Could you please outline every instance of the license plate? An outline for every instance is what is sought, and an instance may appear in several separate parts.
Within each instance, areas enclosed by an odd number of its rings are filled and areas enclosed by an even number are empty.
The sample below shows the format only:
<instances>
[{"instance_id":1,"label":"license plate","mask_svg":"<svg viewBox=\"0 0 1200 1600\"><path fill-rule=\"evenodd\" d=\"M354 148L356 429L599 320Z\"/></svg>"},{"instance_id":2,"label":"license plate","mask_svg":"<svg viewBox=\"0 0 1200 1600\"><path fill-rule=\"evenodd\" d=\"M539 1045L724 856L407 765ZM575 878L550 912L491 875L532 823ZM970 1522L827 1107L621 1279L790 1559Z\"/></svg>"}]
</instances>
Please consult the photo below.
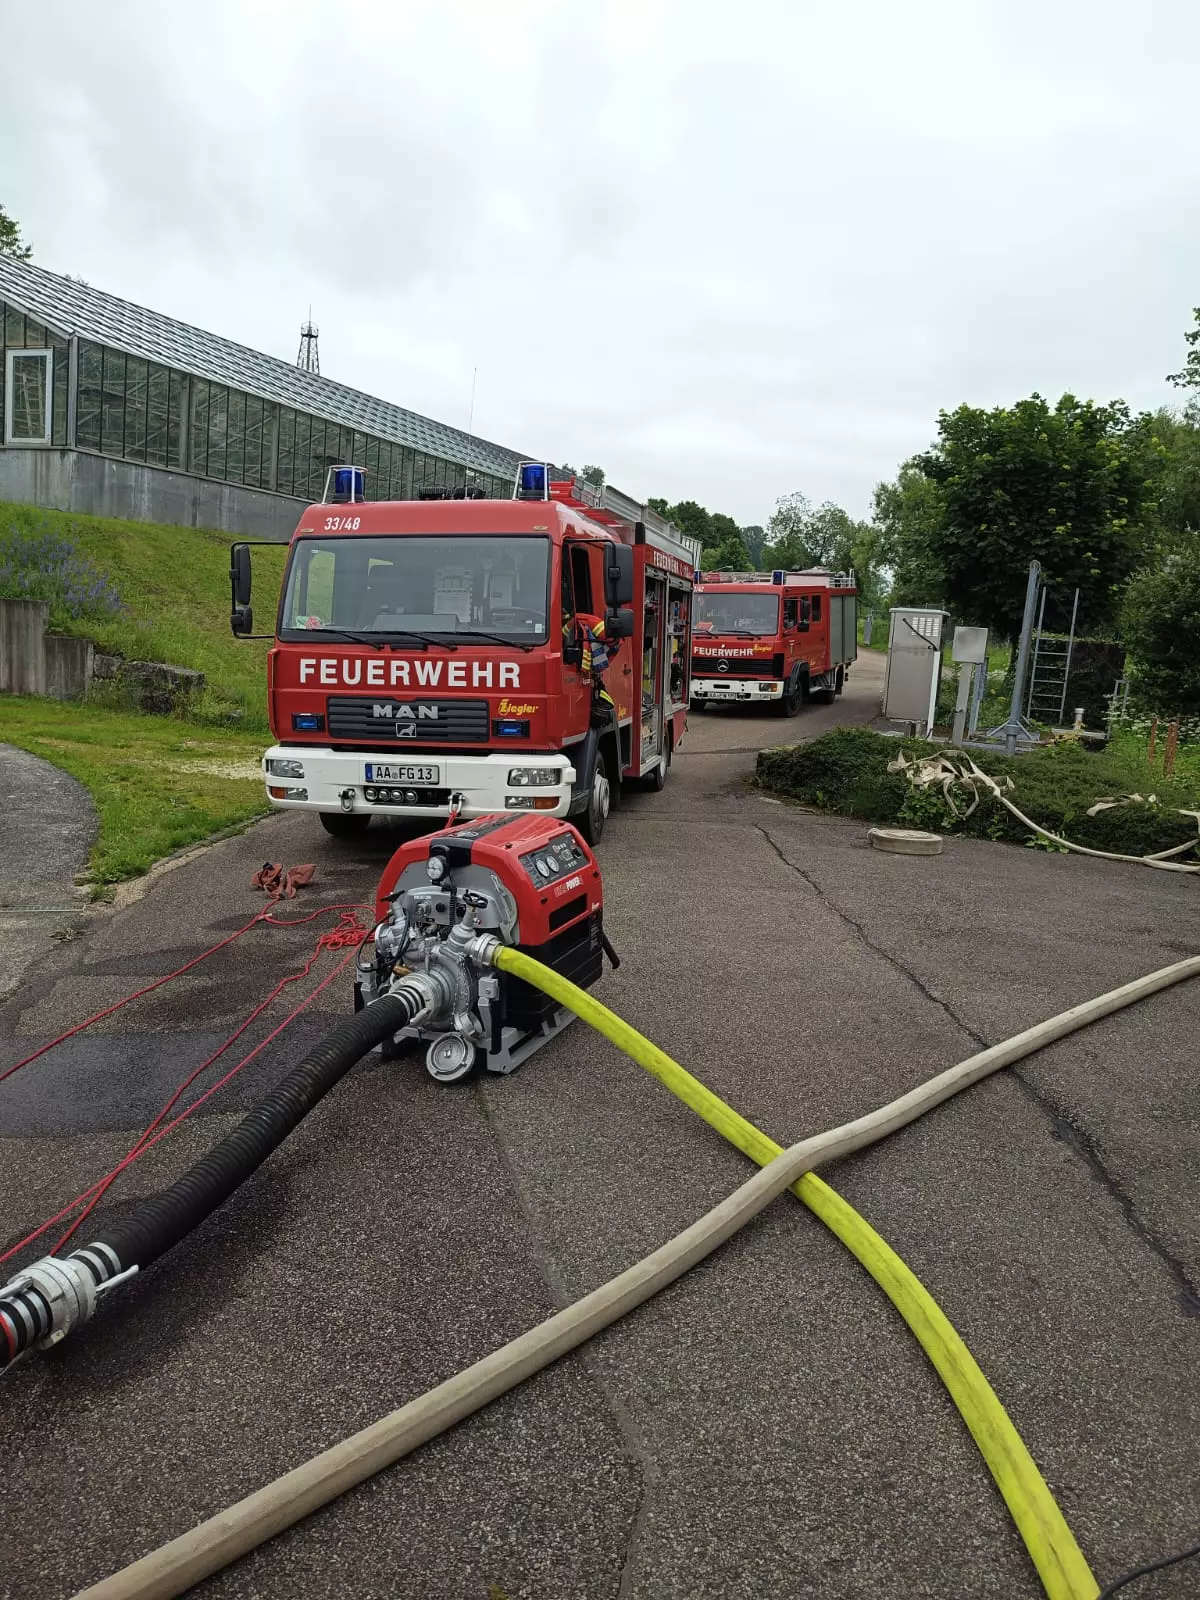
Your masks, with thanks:
<instances>
[{"instance_id":1,"label":"license plate","mask_svg":"<svg viewBox=\"0 0 1200 1600\"><path fill-rule=\"evenodd\" d=\"M387 763L366 763L365 768L365 777L368 782L408 783L429 786L439 786L440 768L436 765L415 765Z\"/></svg>"}]
</instances>

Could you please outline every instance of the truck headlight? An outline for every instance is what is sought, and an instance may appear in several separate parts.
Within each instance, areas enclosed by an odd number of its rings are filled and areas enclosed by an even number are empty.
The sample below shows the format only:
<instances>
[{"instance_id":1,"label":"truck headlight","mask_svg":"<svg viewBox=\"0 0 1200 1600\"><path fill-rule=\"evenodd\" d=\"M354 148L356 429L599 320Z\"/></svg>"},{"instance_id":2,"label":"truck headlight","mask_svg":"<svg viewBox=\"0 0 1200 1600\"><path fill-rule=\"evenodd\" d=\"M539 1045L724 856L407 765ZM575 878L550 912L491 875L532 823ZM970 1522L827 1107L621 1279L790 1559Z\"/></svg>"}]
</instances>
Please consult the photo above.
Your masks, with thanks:
<instances>
[{"instance_id":1,"label":"truck headlight","mask_svg":"<svg viewBox=\"0 0 1200 1600\"><path fill-rule=\"evenodd\" d=\"M518 767L508 770L507 781L508 787L544 787L557 786L562 779L562 769L555 767Z\"/></svg>"},{"instance_id":2,"label":"truck headlight","mask_svg":"<svg viewBox=\"0 0 1200 1600\"><path fill-rule=\"evenodd\" d=\"M305 775L304 767L302 761L290 758L269 758L266 762L266 769L269 774L278 777L292 779L303 779Z\"/></svg>"}]
</instances>

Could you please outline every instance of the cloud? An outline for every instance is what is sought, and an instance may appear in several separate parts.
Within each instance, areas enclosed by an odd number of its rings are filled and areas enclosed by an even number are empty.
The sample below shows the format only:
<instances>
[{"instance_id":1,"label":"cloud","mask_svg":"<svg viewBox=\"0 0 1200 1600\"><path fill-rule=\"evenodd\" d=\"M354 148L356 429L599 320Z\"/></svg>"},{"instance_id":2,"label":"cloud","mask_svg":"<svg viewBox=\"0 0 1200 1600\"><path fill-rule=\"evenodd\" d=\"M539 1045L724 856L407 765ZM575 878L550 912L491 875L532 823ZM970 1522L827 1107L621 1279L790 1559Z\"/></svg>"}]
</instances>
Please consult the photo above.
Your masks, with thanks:
<instances>
[{"instance_id":1,"label":"cloud","mask_svg":"<svg viewBox=\"0 0 1200 1600\"><path fill-rule=\"evenodd\" d=\"M764 522L776 497L797 488L864 513L873 484L932 436L939 407L1011 401L1035 389L1164 404L1198 290L1200 132L1189 107L1200 17L1186 0L1162 0L1142 24L1125 8L1014 4L1001 9L865 0L839 7L673 0L534 0L324 4L213 0L201 10L128 0L118 8L31 9L4 26L13 58L52 65L9 77L0 110L1 197L46 265L291 359L309 304L320 327L323 371L461 427L477 369L476 427L490 438L556 458L599 462L630 493L694 498L747 522Z\"/></svg>"}]
</instances>

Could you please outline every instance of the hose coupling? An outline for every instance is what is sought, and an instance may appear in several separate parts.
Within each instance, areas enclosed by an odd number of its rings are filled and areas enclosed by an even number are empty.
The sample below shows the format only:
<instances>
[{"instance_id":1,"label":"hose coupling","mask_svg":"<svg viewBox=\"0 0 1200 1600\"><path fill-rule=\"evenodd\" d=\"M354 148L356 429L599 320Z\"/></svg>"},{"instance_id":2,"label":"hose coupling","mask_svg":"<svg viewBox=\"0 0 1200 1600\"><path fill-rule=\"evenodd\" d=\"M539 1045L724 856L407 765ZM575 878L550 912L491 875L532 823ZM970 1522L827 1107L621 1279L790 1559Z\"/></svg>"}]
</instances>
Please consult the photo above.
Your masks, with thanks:
<instances>
[{"instance_id":1,"label":"hose coupling","mask_svg":"<svg viewBox=\"0 0 1200 1600\"><path fill-rule=\"evenodd\" d=\"M32 1347L49 1347L63 1339L72 1329L90 1319L96 1307L97 1283L94 1273L85 1262L73 1256L62 1258L47 1256L25 1268L0 1290L0 1359L7 1345L10 1360Z\"/></svg>"},{"instance_id":2,"label":"hose coupling","mask_svg":"<svg viewBox=\"0 0 1200 1600\"><path fill-rule=\"evenodd\" d=\"M488 968L494 965L497 952L503 947L503 941L491 933L483 933L475 936L468 945L466 955L471 962L481 968Z\"/></svg>"},{"instance_id":3,"label":"hose coupling","mask_svg":"<svg viewBox=\"0 0 1200 1600\"><path fill-rule=\"evenodd\" d=\"M451 976L436 967L428 970L412 970L395 979L388 992L394 994L401 991L418 996L422 1003L412 1016L409 1022L415 1022L421 1019L448 1011L453 1007L455 999L455 986Z\"/></svg>"}]
</instances>

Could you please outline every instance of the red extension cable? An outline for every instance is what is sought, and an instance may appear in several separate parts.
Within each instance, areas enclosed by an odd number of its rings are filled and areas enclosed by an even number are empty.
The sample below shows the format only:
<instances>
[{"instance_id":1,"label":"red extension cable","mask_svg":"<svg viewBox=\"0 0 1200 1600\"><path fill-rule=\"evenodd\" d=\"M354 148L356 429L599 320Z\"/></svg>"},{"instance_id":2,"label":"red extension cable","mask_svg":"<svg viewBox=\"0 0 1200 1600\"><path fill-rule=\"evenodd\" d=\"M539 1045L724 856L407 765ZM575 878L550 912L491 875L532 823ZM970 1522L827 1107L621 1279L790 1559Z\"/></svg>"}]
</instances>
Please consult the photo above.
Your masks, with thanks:
<instances>
[{"instance_id":1,"label":"red extension cable","mask_svg":"<svg viewBox=\"0 0 1200 1600\"><path fill-rule=\"evenodd\" d=\"M49 1253L56 1254L70 1239L119 1175L186 1119L279 1036L345 968L369 933L354 916L361 905L339 904L321 908L301 918L280 919L271 914L275 901L238 930L173 972L97 1012L0 1074L0 1081L103 1018L188 971L236 940L259 922L281 927L302 925L334 911L341 913L337 927L321 936L303 968L283 978L215 1052L181 1082L147 1128L113 1169L0 1256L0 1265L81 1206L85 1207ZM212 1066L290 984L306 978L324 950L348 952L327 975L283 1021L232 1068L165 1126L160 1126L192 1083Z\"/></svg>"}]
</instances>

